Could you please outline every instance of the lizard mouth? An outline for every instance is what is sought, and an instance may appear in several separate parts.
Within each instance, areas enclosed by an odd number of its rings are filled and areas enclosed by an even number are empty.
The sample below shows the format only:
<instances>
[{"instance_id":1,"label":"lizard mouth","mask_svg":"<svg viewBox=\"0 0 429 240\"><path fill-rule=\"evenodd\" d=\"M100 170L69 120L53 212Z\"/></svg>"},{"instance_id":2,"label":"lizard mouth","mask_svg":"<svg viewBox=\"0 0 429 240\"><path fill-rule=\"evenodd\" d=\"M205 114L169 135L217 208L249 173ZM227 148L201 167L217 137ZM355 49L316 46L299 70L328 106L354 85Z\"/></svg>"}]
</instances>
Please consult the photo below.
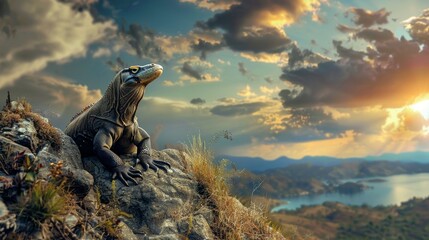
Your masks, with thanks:
<instances>
[{"instance_id":1,"label":"lizard mouth","mask_svg":"<svg viewBox=\"0 0 429 240\"><path fill-rule=\"evenodd\" d=\"M149 77L141 79L140 82L141 84L146 85L147 85L156 79L163 73L163 69L161 68L155 70L154 71Z\"/></svg>"}]
</instances>

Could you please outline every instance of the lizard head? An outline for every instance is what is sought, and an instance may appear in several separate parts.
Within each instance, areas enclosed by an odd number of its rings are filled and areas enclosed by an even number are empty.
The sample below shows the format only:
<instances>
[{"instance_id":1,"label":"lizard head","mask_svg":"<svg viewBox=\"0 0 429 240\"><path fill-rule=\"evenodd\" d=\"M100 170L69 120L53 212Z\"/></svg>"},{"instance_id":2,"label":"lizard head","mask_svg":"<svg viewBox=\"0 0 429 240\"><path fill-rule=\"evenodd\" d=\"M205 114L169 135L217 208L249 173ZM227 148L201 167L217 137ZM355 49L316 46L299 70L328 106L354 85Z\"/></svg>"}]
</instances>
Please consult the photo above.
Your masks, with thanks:
<instances>
[{"instance_id":1,"label":"lizard head","mask_svg":"<svg viewBox=\"0 0 429 240\"><path fill-rule=\"evenodd\" d=\"M153 63L141 66L137 65L131 66L122 70L122 76L123 84L131 86L146 86L150 83L156 79L161 75L163 71L163 67L162 66L157 64Z\"/></svg>"}]
</instances>

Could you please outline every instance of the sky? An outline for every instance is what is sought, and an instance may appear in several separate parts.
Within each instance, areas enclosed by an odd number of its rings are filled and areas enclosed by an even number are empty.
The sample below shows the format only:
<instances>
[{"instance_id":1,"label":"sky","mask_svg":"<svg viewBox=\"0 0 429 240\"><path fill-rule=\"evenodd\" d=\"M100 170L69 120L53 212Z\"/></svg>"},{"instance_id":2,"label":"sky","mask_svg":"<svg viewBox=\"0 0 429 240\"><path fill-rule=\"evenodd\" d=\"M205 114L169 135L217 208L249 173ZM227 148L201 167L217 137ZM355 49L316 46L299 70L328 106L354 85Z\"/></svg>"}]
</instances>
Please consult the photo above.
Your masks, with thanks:
<instances>
[{"instance_id":1,"label":"sky","mask_svg":"<svg viewBox=\"0 0 429 240\"><path fill-rule=\"evenodd\" d=\"M33 105L33 109L48 118L54 126L64 129L73 115L88 105L100 99L116 72L125 67L159 62L164 68L163 75L149 85L137 112L139 124L149 133L156 148L172 147L189 142L193 136L201 135L217 155L251 156L272 160L282 156L297 158L308 156L361 157L386 153L429 151L429 5L428 1L366 0L145 0L109 1L105 0L0 0L0 97L10 91L13 98L24 97Z\"/></svg>"}]
</instances>

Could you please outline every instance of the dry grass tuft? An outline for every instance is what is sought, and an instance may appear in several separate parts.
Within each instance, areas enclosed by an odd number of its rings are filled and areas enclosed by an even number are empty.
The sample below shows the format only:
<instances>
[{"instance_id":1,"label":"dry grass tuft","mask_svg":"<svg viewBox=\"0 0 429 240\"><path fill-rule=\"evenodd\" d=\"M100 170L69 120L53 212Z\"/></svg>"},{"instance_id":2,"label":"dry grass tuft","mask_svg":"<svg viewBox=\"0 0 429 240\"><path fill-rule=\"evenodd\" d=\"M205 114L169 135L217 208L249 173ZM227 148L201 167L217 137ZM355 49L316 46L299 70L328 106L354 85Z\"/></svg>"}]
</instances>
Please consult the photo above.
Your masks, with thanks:
<instances>
[{"instance_id":1,"label":"dry grass tuft","mask_svg":"<svg viewBox=\"0 0 429 240\"><path fill-rule=\"evenodd\" d=\"M195 177L199 183L199 193L204 198L215 213L215 221L212 229L218 239L285 239L278 231L272 228L268 219L262 212L255 208L246 208L236 199L230 196L229 186L227 184L227 177L230 175L226 169L226 162L224 161L218 165L213 162L213 154L206 146L200 137L194 137L192 141L189 145L186 150L190 157L190 171Z\"/></svg>"},{"instance_id":2,"label":"dry grass tuft","mask_svg":"<svg viewBox=\"0 0 429 240\"><path fill-rule=\"evenodd\" d=\"M43 141L48 142L54 149L58 150L61 146L61 139L60 134L50 123L45 121L39 114L32 112L32 108L30 104L24 99L19 99L17 104L22 106L22 108L11 109L11 106L5 106L0 113L0 127L12 127L14 123L15 123L22 119L27 119L32 121L37 132L37 137Z\"/></svg>"},{"instance_id":3,"label":"dry grass tuft","mask_svg":"<svg viewBox=\"0 0 429 240\"><path fill-rule=\"evenodd\" d=\"M23 195L18 203L19 213L19 218L25 222L29 223L28 229L33 230L46 228L46 220L60 220L64 216L73 211L76 207L76 203L70 193L66 192L62 186L57 186L52 183L44 181L37 181L30 190L29 194Z\"/></svg>"}]
</instances>

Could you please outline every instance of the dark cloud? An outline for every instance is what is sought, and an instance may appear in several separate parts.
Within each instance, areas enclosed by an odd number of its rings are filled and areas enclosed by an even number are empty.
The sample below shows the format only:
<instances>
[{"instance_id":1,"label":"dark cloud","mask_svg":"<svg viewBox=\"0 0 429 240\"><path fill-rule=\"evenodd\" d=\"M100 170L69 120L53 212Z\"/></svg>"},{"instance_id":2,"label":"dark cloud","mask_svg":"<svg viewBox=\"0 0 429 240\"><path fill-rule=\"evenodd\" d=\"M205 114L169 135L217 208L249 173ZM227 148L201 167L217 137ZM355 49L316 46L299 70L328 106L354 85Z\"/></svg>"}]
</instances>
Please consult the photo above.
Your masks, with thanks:
<instances>
[{"instance_id":1,"label":"dark cloud","mask_svg":"<svg viewBox=\"0 0 429 240\"><path fill-rule=\"evenodd\" d=\"M8 25L4 25L2 29L2 31L7 37L8 38L15 37L16 32L16 28L12 27L14 26Z\"/></svg>"},{"instance_id":2,"label":"dark cloud","mask_svg":"<svg viewBox=\"0 0 429 240\"><path fill-rule=\"evenodd\" d=\"M287 49L287 48L292 41L284 35L279 29L273 27L268 29L268 27L262 29L254 30L244 33L225 34L224 37L226 42L232 50L241 51L250 51L256 53L264 52L271 53L280 53Z\"/></svg>"},{"instance_id":3,"label":"dark cloud","mask_svg":"<svg viewBox=\"0 0 429 240\"><path fill-rule=\"evenodd\" d=\"M339 57L341 58L359 60L366 56L366 54L365 52L353 50L352 48L346 48L342 46L342 41L339 41L333 40L333 44Z\"/></svg>"},{"instance_id":4,"label":"dark cloud","mask_svg":"<svg viewBox=\"0 0 429 240\"><path fill-rule=\"evenodd\" d=\"M226 105L220 105L213 107L210 111L212 114L217 115L228 117L238 116L245 115L249 115L256 112L267 105L267 103L261 102L254 102L250 103L242 103Z\"/></svg>"},{"instance_id":5,"label":"dark cloud","mask_svg":"<svg viewBox=\"0 0 429 240\"><path fill-rule=\"evenodd\" d=\"M274 81L273 80L271 77L265 77L264 79L267 83L272 84L273 84Z\"/></svg>"},{"instance_id":6,"label":"dark cloud","mask_svg":"<svg viewBox=\"0 0 429 240\"><path fill-rule=\"evenodd\" d=\"M243 62L239 62L238 65L239 72L243 75L245 75L249 72L248 71L245 67Z\"/></svg>"},{"instance_id":7,"label":"dark cloud","mask_svg":"<svg viewBox=\"0 0 429 240\"><path fill-rule=\"evenodd\" d=\"M180 70L182 73L194 79L199 80L203 80L203 76L201 71L193 67L189 61L185 61L187 62L184 62Z\"/></svg>"},{"instance_id":8,"label":"dark cloud","mask_svg":"<svg viewBox=\"0 0 429 240\"><path fill-rule=\"evenodd\" d=\"M114 61L110 60L105 63L110 67L110 69L115 73L128 66L127 65L120 57L117 57Z\"/></svg>"},{"instance_id":9,"label":"dark cloud","mask_svg":"<svg viewBox=\"0 0 429 240\"><path fill-rule=\"evenodd\" d=\"M357 29L355 28L350 27L342 24L338 24L340 25L337 25L336 29L341 32L344 33L353 33L357 31Z\"/></svg>"},{"instance_id":10,"label":"dark cloud","mask_svg":"<svg viewBox=\"0 0 429 240\"><path fill-rule=\"evenodd\" d=\"M388 17L390 14L390 12L386 11L387 10L383 8L377 11L372 11L360 8L351 8L353 9L348 10L356 16L353 20L355 24L367 28L377 24L379 25L388 23Z\"/></svg>"},{"instance_id":11,"label":"dark cloud","mask_svg":"<svg viewBox=\"0 0 429 240\"><path fill-rule=\"evenodd\" d=\"M369 42L383 42L394 39L394 35L390 30L384 29L363 29L355 33L354 37L357 38L365 40Z\"/></svg>"},{"instance_id":12,"label":"dark cloud","mask_svg":"<svg viewBox=\"0 0 429 240\"><path fill-rule=\"evenodd\" d=\"M217 99L217 101L224 103L231 104L229 103L234 103L235 101L235 99L234 98L230 98L225 97Z\"/></svg>"},{"instance_id":13,"label":"dark cloud","mask_svg":"<svg viewBox=\"0 0 429 240\"><path fill-rule=\"evenodd\" d=\"M190 100L190 103L194 105L202 105L206 103L206 101L204 99L200 98L194 98Z\"/></svg>"},{"instance_id":14,"label":"dark cloud","mask_svg":"<svg viewBox=\"0 0 429 240\"><path fill-rule=\"evenodd\" d=\"M337 107L352 107L376 105L382 105L388 107L398 107L412 102L414 97L426 93L429 89L429 83L424 76L429 75L429 50L420 51L417 43L413 41L408 41L402 38L377 42L376 47L369 52L359 52L342 47L340 42L335 42L340 59L336 61L322 62L316 67L309 67L293 70L284 69L281 79L286 80L303 88L299 94L294 93L287 89L279 93L285 107L306 107L327 105ZM373 61L364 60L367 54Z\"/></svg>"},{"instance_id":15,"label":"dark cloud","mask_svg":"<svg viewBox=\"0 0 429 240\"><path fill-rule=\"evenodd\" d=\"M314 10L314 5L302 0L267 0L263 1L257 0L244 0L232 6L227 10L216 14L205 23L205 27L212 29L219 28L224 30L224 38L225 42L232 50L239 51L246 51L256 53L279 53L287 49L291 41L286 35L281 27L292 23L306 12Z\"/></svg>"},{"instance_id":16,"label":"dark cloud","mask_svg":"<svg viewBox=\"0 0 429 240\"><path fill-rule=\"evenodd\" d=\"M213 43L206 41L202 39L198 39L197 43L195 43L191 46L194 51L199 52L200 52L200 59L205 60L206 60L207 56L208 53L217 51L221 50L224 46L224 43L220 42L221 43Z\"/></svg>"},{"instance_id":17,"label":"dark cloud","mask_svg":"<svg viewBox=\"0 0 429 240\"><path fill-rule=\"evenodd\" d=\"M0 18L2 18L6 16L9 16L11 12L10 7L8 0L0 0Z\"/></svg>"},{"instance_id":18,"label":"dark cloud","mask_svg":"<svg viewBox=\"0 0 429 240\"><path fill-rule=\"evenodd\" d=\"M166 59L166 54L160 47L156 40L156 34L153 30L145 28L138 24L130 24L127 31L126 27L122 27L121 33L126 39L129 44L140 58L145 58L157 60Z\"/></svg>"},{"instance_id":19,"label":"dark cloud","mask_svg":"<svg viewBox=\"0 0 429 240\"><path fill-rule=\"evenodd\" d=\"M291 70L292 69L309 65L312 65L320 63L328 60L328 59L322 56L307 49L302 50L295 45L294 46L293 44L292 49L289 53L288 66Z\"/></svg>"}]
</instances>

